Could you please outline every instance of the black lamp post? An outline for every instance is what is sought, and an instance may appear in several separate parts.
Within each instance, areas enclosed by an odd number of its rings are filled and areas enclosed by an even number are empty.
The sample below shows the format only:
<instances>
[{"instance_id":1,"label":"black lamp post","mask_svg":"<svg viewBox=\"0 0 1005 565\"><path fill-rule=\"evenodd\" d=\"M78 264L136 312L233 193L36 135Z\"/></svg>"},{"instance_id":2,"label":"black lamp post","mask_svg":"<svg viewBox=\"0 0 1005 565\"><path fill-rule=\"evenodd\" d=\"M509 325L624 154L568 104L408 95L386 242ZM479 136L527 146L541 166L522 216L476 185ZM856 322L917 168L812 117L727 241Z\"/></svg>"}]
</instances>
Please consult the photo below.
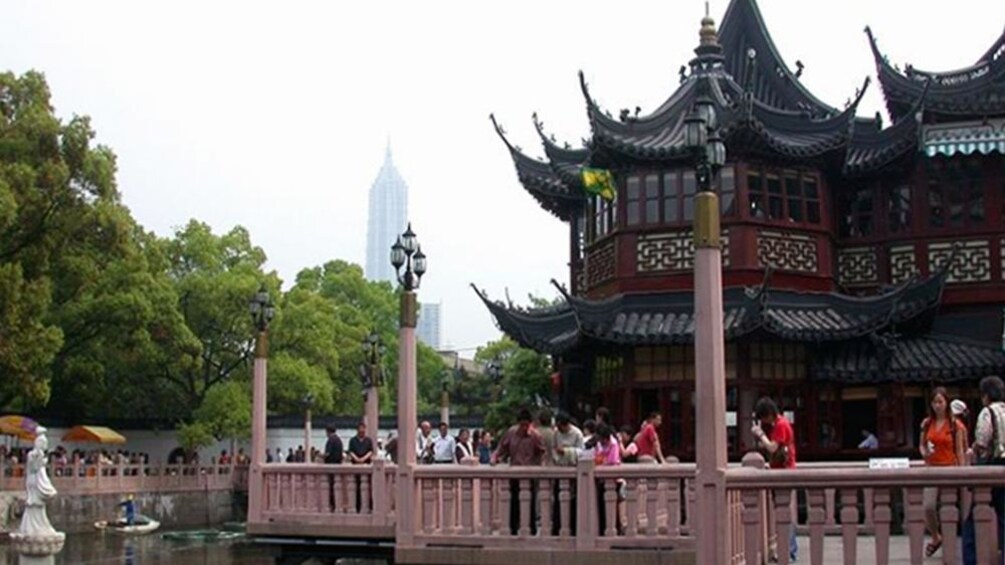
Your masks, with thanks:
<instances>
[{"instance_id":1,"label":"black lamp post","mask_svg":"<svg viewBox=\"0 0 1005 565\"><path fill-rule=\"evenodd\" d=\"M373 331L361 341L365 361L359 366L365 408L364 413L364 421L371 437L376 438L378 434L379 418L379 395L376 389L383 384L383 369L380 361L385 352L385 348L377 332Z\"/></svg>"},{"instance_id":2,"label":"black lamp post","mask_svg":"<svg viewBox=\"0 0 1005 565\"><path fill-rule=\"evenodd\" d=\"M255 355L253 373L253 407L252 430L252 465L256 474L265 459L266 439L266 411L268 332L269 323L274 316L275 310L264 284L249 302L249 310L256 332ZM256 501L255 508L248 508L253 515L260 510Z\"/></svg>"},{"instance_id":3,"label":"black lamp post","mask_svg":"<svg viewBox=\"0 0 1005 565\"><path fill-rule=\"evenodd\" d=\"M400 235L391 250L391 263L395 268L398 280L407 292L419 289L420 281L427 268L426 257L423 253L409 222L404 233ZM400 271L404 266L405 272Z\"/></svg>"},{"instance_id":4,"label":"black lamp post","mask_svg":"<svg viewBox=\"0 0 1005 565\"><path fill-rule=\"evenodd\" d=\"M427 270L427 260L409 223L405 232L399 236L391 248L390 259L402 288L400 307L399 352L398 368L399 372L397 398L397 425L399 437L399 472L404 474L398 481L411 481L408 473L416 461L415 444L415 430L417 422L416 398L417 394L417 368L416 349L417 301L415 291L419 288L420 280ZM402 489L399 493L404 500L411 491L405 486L407 482L398 482ZM402 515L409 515L411 506L402 507Z\"/></svg>"},{"instance_id":5,"label":"black lamp post","mask_svg":"<svg viewBox=\"0 0 1005 565\"><path fill-rule=\"evenodd\" d=\"M713 102L705 96L700 96L695 102L694 107L689 115L685 119L685 142L694 156L695 162L696 177L699 191L711 191L714 177L725 164L726 158L726 149L724 141L719 135L716 112Z\"/></svg>"}]
</instances>

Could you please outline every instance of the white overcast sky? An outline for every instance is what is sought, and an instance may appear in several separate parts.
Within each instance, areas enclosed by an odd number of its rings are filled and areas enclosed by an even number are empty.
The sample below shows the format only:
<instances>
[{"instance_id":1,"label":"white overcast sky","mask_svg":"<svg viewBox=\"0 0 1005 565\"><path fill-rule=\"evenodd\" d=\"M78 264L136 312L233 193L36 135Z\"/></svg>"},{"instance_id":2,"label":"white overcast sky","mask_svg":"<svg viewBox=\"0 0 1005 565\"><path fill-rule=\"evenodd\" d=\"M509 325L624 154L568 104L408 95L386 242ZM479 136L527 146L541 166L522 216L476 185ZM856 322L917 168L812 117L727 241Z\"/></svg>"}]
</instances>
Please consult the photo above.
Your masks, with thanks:
<instances>
[{"instance_id":1,"label":"white overcast sky","mask_svg":"<svg viewBox=\"0 0 1005 565\"><path fill-rule=\"evenodd\" d=\"M623 1L290 2L88 1L0 0L0 69L44 71L59 115L90 114L100 142L111 146L119 156L119 188L139 223L163 236L195 217L223 232L238 224L246 227L288 284L299 270L335 258L364 262L367 194L383 159L386 139L390 134L395 162L409 186L410 218L430 261L419 300L442 302L444 342L463 349L499 336L487 312L467 286L472 281L498 299L507 287L515 302L525 303L527 294L554 296L549 278L567 281L567 228L539 206L519 185L507 153L487 118L494 111L516 143L535 156L542 153L530 116L537 110L549 131L577 146L589 130L576 73L583 68L595 97L616 116L619 108L653 109L677 87L679 66L690 60L704 8L702 0ZM760 0L760 6L778 48L791 68L797 58L807 65L802 80L822 100L839 107L875 69L863 28L870 24L891 61L928 70L947 70L969 65L999 36L1005 23L1003 0ZM874 83L859 111L867 116L882 108L879 90ZM728 2L717 0L710 6L713 17L720 21Z\"/></svg>"}]
</instances>

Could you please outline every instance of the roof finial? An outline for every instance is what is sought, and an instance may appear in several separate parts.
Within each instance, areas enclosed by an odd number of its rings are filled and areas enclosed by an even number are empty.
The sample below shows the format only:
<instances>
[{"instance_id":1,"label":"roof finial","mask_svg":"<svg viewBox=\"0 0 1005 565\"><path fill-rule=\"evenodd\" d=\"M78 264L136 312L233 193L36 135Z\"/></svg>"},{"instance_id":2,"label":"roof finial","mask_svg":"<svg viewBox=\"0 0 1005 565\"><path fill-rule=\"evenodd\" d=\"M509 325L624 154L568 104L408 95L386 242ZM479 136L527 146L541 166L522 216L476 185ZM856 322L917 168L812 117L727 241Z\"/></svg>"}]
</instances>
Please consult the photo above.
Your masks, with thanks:
<instances>
[{"instance_id":1,"label":"roof finial","mask_svg":"<svg viewBox=\"0 0 1005 565\"><path fill-rule=\"evenodd\" d=\"M705 17L701 20L700 39L700 46L710 46L718 44L717 31L714 19L709 15L709 3L707 0L705 4L706 9Z\"/></svg>"}]
</instances>

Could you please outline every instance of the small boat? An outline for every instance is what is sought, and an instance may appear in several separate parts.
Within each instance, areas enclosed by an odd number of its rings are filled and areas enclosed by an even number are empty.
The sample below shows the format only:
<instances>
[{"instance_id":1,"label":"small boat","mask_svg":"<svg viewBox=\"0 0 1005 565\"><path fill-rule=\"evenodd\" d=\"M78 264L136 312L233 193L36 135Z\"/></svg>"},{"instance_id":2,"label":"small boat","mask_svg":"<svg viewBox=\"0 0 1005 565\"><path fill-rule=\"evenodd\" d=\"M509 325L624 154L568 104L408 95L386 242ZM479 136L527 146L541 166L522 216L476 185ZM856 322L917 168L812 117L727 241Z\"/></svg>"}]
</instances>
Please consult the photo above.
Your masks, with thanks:
<instances>
[{"instance_id":1,"label":"small boat","mask_svg":"<svg viewBox=\"0 0 1005 565\"><path fill-rule=\"evenodd\" d=\"M148 517L138 515L132 526L122 519L114 522L104 521L99 521L94 524L96 529L102 531L109 531L129 535L140 535L150 533L158 529L160 525L159 522Z\"/></svg>"}]
</instances>

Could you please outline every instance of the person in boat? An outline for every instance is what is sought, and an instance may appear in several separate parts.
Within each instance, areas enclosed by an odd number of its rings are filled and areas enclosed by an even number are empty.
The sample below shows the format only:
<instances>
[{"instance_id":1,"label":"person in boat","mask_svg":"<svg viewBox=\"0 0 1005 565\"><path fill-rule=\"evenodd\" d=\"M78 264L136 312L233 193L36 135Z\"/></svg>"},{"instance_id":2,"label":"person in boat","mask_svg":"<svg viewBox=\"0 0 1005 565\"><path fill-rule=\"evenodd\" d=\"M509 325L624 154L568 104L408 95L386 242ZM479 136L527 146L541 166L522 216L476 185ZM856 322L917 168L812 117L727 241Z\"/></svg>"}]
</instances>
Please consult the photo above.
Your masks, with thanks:
<instances>
[{"instance_id":1,"label":"person in boat","mask_svg":"<svg viewBox=\"0 0 1005 565\"><path fill-rule=\"evenodd\" d=\"M118 506L123 507L125 516L125 524L128 526L133 526L136 522L136 506L135 504L134 495L130 494L127 497L125 501L121 502Z\"/></svg>"}]
</instances>

